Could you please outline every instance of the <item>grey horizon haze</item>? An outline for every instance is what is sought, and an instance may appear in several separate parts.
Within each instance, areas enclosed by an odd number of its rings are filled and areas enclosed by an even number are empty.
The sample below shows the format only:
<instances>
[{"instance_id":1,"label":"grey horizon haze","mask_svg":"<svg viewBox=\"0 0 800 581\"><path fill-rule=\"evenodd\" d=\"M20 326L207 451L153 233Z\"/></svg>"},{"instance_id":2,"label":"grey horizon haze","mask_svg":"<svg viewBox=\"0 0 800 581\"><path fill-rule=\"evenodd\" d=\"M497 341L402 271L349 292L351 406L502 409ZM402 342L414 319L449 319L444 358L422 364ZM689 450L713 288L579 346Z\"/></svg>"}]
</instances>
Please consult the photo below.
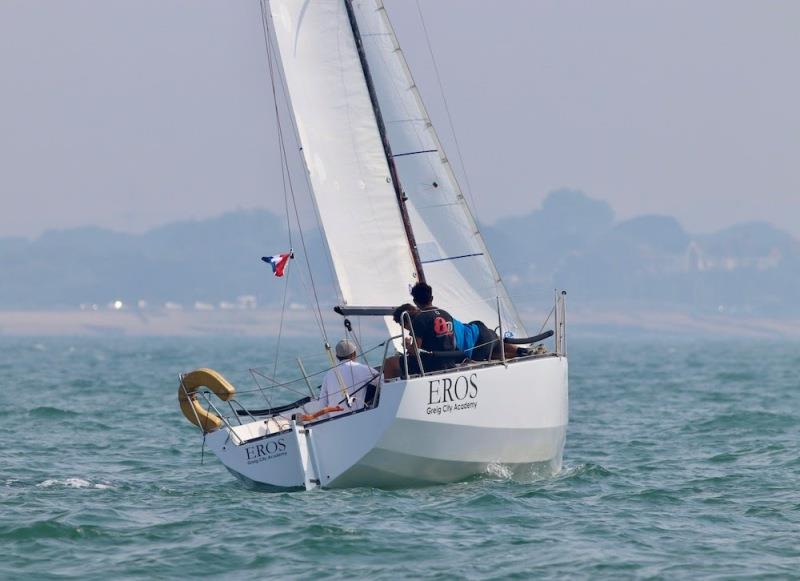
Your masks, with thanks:
<instances>
[{"instance_id":1,"label":"grey horizon haze","mask_svg":"<svg viewBox=\"0 0 800 581\"><path fill-rule=\"evenodd\" d=\"M800 46L800 3L786 1L630 2L443 1L420 2L481 221L487 222L536 209L549 191L568 186L609 202L621 218L647 213L674 214L690 231L707 232L741 221L765 220L800 238L800 79L796 73ZM271 97L257 0L145 0L133 3L116 0L5 0L0 7L0 236L36 236L46 229L91 225L136 232L181 218L203 218L241 207L272 207L282 213L282 196ZM449 156L461 171L414 1L386 0L387 9Z\"/></svg>"}]
</instances>

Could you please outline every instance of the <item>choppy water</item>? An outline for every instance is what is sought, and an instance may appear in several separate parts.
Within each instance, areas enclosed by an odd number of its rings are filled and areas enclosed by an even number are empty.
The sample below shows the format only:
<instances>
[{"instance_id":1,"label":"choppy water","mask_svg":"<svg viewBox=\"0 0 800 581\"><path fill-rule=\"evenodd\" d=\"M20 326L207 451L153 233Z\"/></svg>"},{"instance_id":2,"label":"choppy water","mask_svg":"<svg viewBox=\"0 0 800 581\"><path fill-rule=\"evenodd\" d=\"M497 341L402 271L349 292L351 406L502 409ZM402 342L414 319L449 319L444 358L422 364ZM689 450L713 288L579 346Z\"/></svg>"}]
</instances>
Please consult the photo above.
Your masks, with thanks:
<instances>
[{"instance_id":1,"label":"choppy water","mask_svg":"<svg viewBox=\"0 0 800 581\"><path fill-rule=\"evenodd\" d=\"M800 565L800 344L724 342L608 342L571 340L571 418L563 471L556 477L519 483L494 474L461 483L414 490L384 491L375 489L273 494L245 490L212 456L200 465L200 437L177 411L175 374L203 364L217 368L241 386L250 386L246 368L270 360L265 341L239 339L3 339L0 349L0 578L171 578L197 576L242 579L268 575L393 578L404 577L677 577L798 576Z\"/></svg>"}]
</instances>

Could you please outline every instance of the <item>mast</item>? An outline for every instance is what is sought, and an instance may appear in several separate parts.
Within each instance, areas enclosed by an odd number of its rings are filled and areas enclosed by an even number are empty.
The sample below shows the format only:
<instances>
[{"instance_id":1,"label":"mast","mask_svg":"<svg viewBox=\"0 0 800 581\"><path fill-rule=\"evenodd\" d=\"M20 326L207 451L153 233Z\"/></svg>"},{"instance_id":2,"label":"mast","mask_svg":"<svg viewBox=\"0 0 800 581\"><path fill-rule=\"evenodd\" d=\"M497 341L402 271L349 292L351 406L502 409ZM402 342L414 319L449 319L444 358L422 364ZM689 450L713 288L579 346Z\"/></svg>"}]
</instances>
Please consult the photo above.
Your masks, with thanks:
<instances>
[{"instance_id":1,"label":"mast","mask_svg":"<svg viewBox=\"0 0 800 581\"><path fill-rule=\"evenodd\" d=\"M380 107L364 49L355 14L352 5L352 0L344 0L357 51L366 83L370 100L376 120L384 152L388 165L393 186L396 196L409 246L417 274L417 281L425 283L425 276L412 227L406 204L407 197L403 191L399 179Z\"/></svg>"}]
</instances>

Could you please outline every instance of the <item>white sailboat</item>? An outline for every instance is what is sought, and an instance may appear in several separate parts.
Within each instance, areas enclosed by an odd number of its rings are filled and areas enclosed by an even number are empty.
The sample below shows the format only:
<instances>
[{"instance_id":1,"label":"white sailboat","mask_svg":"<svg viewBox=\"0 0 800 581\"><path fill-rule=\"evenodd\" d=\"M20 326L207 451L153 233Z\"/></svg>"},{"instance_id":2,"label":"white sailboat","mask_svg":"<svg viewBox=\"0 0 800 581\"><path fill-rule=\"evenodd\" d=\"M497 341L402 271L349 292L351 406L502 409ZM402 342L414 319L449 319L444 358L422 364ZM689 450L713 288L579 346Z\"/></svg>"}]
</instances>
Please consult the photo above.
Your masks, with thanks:
<instances>
[{"instance_id":1,"label":"white sailboat","mask_svg":"<svg viewBox=\"0 0 800 581\"><path fill-rule=\"evenodd\" d=\"M408 286L422 279L433 287L436 303L461 320L481 320L512 342L525 342L526 332L496 270L418 92L381 0L270 0L268 9L270 41L278 48L281 78L287 92L319 219L333 267L343 316L383 316L391 339L384 343L387 355L397 347L405 358L402 330L389 318L386 306L408 302ZM560 470L568 417L568 369L566 353L564 294L555 293L555 349L512 359L486 362L466 361L452 369L387 379L380 375L375 380L376 393L371 406L306 422L297 419L315 403L307 398L282 407L253 411L235 407L235 389L214 371L203 369L182 375L178 395L184 415L202 430L206 444L231 472L245 481L279 489L366 486L397 487L456 481L500 466L517 473L542 469L551 473ZM221 412L218 398L230 404L230 413Z\"/></svg>"}]
</instances>

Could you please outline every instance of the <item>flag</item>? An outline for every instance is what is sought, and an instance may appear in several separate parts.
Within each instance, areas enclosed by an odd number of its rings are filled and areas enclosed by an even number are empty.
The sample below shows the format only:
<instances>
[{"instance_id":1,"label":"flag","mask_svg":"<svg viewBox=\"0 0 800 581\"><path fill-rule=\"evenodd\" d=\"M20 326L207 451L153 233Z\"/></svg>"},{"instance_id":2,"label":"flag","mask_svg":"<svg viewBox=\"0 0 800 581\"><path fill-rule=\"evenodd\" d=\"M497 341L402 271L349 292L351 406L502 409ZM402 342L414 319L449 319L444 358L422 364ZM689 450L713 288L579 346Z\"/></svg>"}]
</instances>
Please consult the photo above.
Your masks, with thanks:
<instances>
[{"instance_id":1,"label":"flag","mask_svg":"<svg viewBox=\"0 0 800 581\"><path fill-rule=\"evenodd\" d=\"M282 277L284 273L287 264L290 258L293 258L293 254L291 251L288 253L263 257L260 259L272 267L273 273L276 277Z\"/></svg>"}]
</instances>

